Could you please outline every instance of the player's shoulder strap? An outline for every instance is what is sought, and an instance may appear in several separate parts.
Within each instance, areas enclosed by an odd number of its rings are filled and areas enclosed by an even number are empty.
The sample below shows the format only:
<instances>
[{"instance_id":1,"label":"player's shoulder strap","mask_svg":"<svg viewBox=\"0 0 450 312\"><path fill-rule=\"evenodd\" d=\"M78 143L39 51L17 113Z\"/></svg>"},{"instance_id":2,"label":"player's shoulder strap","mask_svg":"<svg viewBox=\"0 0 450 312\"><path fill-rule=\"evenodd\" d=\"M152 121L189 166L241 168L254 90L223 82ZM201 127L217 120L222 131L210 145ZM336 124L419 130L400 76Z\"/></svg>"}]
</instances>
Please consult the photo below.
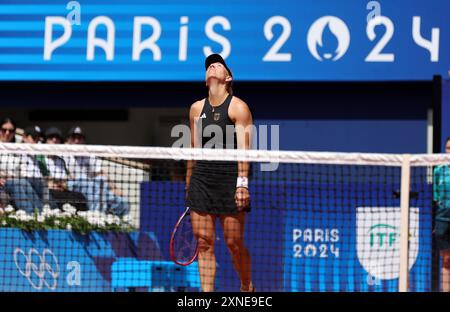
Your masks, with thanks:
<instances>
[{"instance_id":1,"label":"player's shoulder strap","mask_svg":"<svg viewBox=\"0 0 450 312\"><path fill-rule=\"evenodd\" d=\"M208 104L209 106L209 102L208 97L205 97L203 101L201 101L202 103L200 111L200 115L204 110L204 109Z\"/></svg>"}]
</instances>

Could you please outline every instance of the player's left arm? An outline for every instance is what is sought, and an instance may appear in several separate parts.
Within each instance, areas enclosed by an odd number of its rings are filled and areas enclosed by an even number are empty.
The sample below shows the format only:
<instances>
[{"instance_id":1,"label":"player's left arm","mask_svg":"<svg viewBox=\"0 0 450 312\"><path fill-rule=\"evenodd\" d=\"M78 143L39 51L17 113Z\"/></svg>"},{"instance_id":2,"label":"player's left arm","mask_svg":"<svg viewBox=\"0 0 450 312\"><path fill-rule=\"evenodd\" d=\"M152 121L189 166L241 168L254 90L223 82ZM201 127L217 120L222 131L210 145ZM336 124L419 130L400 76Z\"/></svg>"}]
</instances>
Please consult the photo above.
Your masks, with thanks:
<instances>
[{"instance_id":1,"label":"player's left arm","mask_svg":"<svg viewBox=\"0 0 450 312\"><path fill-rule=\"evenodd\" d=\"M247 150L251 148L253 119L248 105L244 101L234 96L230 106L230 118L235 124L237 143L237 148ZM238 209L241 210L249 206L250 200L250 196L248 190L248 179L250 166L249 162L238 162L238 178L235 198Z\"/></svg>"}]
</instances>

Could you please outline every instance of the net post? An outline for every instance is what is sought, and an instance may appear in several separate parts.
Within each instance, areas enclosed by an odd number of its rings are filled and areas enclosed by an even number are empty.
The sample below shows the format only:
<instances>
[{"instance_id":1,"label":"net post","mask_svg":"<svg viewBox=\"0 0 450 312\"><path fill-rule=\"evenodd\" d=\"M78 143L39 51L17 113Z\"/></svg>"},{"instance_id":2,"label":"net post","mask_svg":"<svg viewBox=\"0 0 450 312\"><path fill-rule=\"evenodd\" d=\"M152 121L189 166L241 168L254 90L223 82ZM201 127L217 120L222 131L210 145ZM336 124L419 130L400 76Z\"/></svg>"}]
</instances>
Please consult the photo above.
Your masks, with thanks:
<instances>
[{"instance_id":1,"label":"net post","mask_svg":"<svg viewBox=\"0 0 450 312\"><path fill-rule=\"evenodd\" d=\"M400 231L400 261L399 284L399 292L408 292L409 269L408 271L409 263L409 221L410 187L410 155L406 153L403 157L401 172L401 199L400 203L401 207L400 212L401 216Z\"/></svg>"}]
</instances>

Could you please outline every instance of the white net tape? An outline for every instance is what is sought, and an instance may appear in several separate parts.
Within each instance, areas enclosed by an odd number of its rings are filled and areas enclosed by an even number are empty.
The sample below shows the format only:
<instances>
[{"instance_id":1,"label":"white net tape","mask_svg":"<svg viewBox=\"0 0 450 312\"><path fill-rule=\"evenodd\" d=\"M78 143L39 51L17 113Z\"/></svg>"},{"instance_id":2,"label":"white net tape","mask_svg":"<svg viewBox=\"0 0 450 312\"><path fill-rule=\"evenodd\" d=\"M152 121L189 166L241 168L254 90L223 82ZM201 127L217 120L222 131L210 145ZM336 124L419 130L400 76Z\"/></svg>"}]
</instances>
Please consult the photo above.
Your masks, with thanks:
<instances>
[{"instance_id":1,"label":"white net tape","mask_svg":"<svg viewBox=\"0 0 450 312\"><path fill-rule=\"evenodd\" d=\"M42 144L24 144L2 143L0 147L0 154L17 154L75 156L90 156L116 158L191 160L240 161L246 161L268 163L289 163L345 165L390 166L401 166L406 154L349 153L321 152L286 151L258 150L222 150L208 149L186 148L145 147L123 146L93 145L78 145L54 144L50 145ZM410 166L433 166L450 163L450 155L440 154L411 154L410 159Z\"/></svg>"}]
</instances>

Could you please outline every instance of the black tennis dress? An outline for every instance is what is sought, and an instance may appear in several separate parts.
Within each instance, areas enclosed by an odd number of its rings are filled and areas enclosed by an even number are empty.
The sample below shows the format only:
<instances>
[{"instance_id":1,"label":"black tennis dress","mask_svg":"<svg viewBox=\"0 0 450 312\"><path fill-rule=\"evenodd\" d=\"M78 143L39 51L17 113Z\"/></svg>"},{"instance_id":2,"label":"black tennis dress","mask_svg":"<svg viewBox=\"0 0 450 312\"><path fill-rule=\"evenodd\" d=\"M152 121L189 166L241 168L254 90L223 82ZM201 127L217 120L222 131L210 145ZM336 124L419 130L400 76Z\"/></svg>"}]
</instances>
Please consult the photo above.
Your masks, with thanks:
<instances>
[{"instance_id":1,"label":"black tennis dress","mask_svg":"<svg viewBox=\"0 0 450 312\"><path fill-rule=\"evenodd\" d=\"M205 213L219 215L233 215L238 213L235 201L236 182L238 174L238 166L237 162L216 161L196 161L193 170L187 195L186 204L192 210L201 213ZM227 126L234 126L234 123L229 119L228 111L231 101L233 95L229 95L221 105L213 107L206 97L200 116L201 124L198 124L198 130L202 132L201 143L203 148L229 148L236 149L237 145L237 141L235 131L230 132L230 127L228 127L228 133L233 137L226 140ZM214 132L210 137L204 134L204 129L210 125L215 125L221 128L223 137L216 141L215 145L211 146L211 140L218 132Z\"/></svg>"}]
</instances>

